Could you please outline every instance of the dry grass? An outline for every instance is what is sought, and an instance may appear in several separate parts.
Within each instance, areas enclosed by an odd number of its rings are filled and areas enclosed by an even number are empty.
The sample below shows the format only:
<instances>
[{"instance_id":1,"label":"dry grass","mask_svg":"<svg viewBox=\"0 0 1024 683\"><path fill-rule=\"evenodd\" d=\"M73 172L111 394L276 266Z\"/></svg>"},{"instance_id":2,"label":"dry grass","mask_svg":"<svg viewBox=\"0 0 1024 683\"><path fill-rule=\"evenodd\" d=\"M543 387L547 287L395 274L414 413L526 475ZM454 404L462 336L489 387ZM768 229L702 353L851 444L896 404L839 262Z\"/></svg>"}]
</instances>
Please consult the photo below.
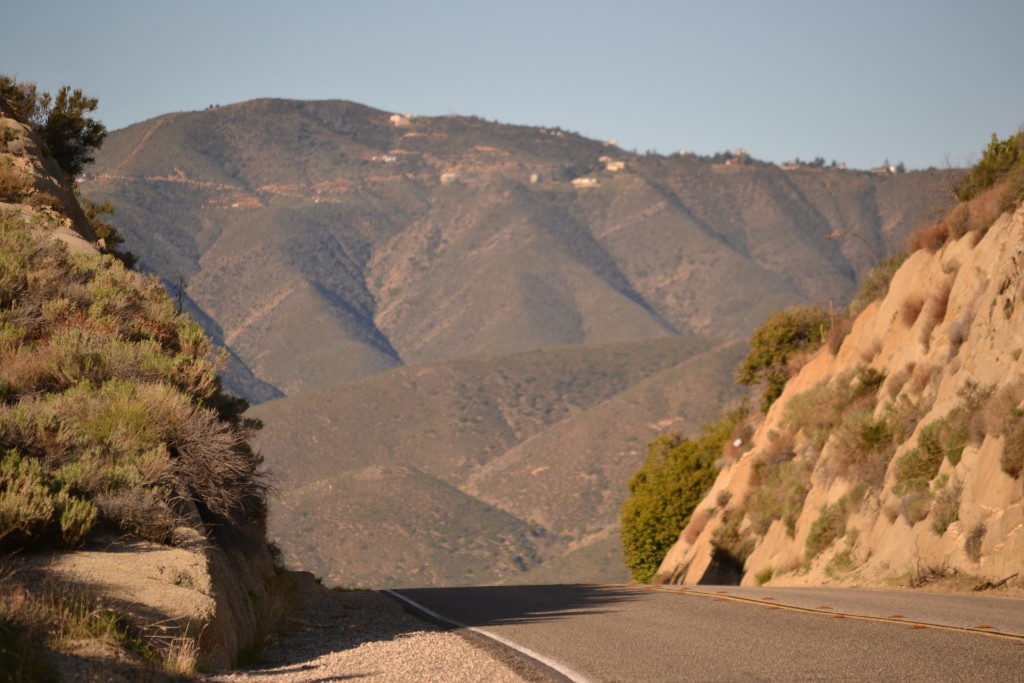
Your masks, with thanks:
<instances>
[{"instance_id":1,"label":"dry grass","mask_svg":"<svg viewBox=\"0 0 1024 683\"><path fill-rule=\"evenodd\" d=\"M18 202L28 197L33 188L33 182L31 176L16 168L11 165L0 163L0 201Z\"/></svg>"},{"instance_id":2,"label":"dry grass","mask_svg":"<svg viewBox=\"0 0 1024 683\"><path fill-rule=\"evenodd\" d=\"M127 623L120 613L104 604L100 599L81 590L55 581L17 575L8 567L0 568L0 680L16 682L58 681L59 677L52 663L61 653L65 655L81 650L86 642L101 650L113 649L124 653L117 664L92 666L88 673L80 672L90 680L125 680L124 675L131 672L140 679L153 679L159 656Z\"/></svg>"},{"instance_id":3,"label":"dry grass","mask_svg":"<svg viewBox=\"0 0 1024 683\"><path fill-rule=\"evenodd\" d=\"M701 509L694 512L683 533L683 537L686 542L691 544L695 542L715 513L708 509Z\"/></svg>"},{"instance_id":4,"label":"dry grass","mask_svg":"<svg viewBox=\"0 0 1024 683\"><path fill-rule=\"evenodd\" d=\"M947 312L949 299L955 279L955 275L943 281L927 302L924 321L921 327L919 339L927 350L930 346L932 333L937 325L944 321Z\"/></svg>"},{"instance_id":5,"label":"dry grass","mask_svg":"<svg viewBox=\"0 0 1024 683\"><path fill-rule=\"evenodd\" d=\"M847 313L838 317L830 327L826 334L825 344L829 351L833 356L837 355L843 343L848 336L852 329L853 323L853 317Z\"/></svg>"},{"instance_id":6,"label":"dry grass","mask_svg":"<svg viewBox=\"0 0 1024 683\"><path fill-rule=\"evenodd\" d=\"M916 366L913 370L907 388L912 394L919 395L930 385L932 380L935 375L936 368L922 364Z\"/></svg>"},{"instance_id":7,"label":"dry grass","mask_svg":"<svg viewBox=\"0 0 1024 683\"><path fill-rule=\"evenodd\" d=\"M940 222L924 226L918 229L909 236L907 245L908 251L913 252L923 249L933 253L943 246L949 238L949 229L944 220Z\"/></svg>"},{"instance_id":8,"label":"dry grass","mask_svg":"<svg viewBox=\"0 0 1024 683\"><path fill-rule=\"evenodd\" d=\"M890 374L884 388L887 395L890 399L894 399L898 396L913 374L916 364L910 361L901 369Z\"/></svg>"},{"instance_id":9,"label":"dry grass","mask_svg":"<svg viewBox=\"0 0 1024 683\"><path fill-rule=\"evenodd\" d=\"M906 327L912 327L918 318L924 306L925 300L918 295L912 295L905 300L901 306L900 311L900 319Z\"/></svg>"}]
</instances>

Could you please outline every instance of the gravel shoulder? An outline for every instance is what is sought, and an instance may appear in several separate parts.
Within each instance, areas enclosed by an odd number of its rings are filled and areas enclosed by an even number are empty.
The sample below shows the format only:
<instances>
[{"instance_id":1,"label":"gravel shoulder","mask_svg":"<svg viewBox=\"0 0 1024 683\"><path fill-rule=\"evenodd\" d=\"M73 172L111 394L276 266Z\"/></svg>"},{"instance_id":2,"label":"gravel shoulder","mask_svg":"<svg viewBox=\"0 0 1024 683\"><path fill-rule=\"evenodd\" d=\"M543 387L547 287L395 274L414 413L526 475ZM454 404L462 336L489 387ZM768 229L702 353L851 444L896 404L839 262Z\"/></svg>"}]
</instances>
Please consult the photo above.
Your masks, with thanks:
<instances>
[{"instance_id":1,"label":"gravel shoulder","mask_svg":"<svg viewBox=\"0 0 1024 683\"><path fill-rule=\"evenodd\" d=\"M201 679L206 681L228 683L254 682L311 683L329 680L490 682L505 683L554 680L545 670L475 634L444 628L420 619L407 612L395 599L376 591L340 591L324 589L310 574L296 573L300 596L300 609L283 634L272 642L257 665Z\"/></svg>"}]
</instances>

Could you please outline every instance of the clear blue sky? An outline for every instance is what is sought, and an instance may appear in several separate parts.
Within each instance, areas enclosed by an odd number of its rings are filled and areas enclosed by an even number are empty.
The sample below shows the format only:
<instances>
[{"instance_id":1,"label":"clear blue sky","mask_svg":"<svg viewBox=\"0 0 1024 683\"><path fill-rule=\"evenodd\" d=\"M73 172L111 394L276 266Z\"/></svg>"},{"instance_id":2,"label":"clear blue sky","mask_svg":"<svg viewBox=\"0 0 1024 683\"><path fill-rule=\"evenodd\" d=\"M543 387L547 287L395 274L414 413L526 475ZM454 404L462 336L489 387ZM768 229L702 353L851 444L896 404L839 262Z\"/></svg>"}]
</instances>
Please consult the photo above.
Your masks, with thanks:
<instances>
[{"instance_id":1,"label":"clear blue sky","mask_svg":"<svg viewBox=\"0 0 1024 683\"><path fill-rule=\"evenodd\" d=\"M67 82L101 99L100 117L111 130L161 114L270 96L303 99L345 99L387 110L423 115L465 114L503 122L564 128L597 139L616 139L623 148L668 153L684 149L704 154L744 147L755 157L775 162L819 156L861 168L902 161L912 168L974 162L993 132L1005 137L1024 124L1024 0L793 0L611 1L599 0L340 0L336 1L122 0L21 0L3 9L0 30L0 71L52 90Z\"/></svg>"}]
</instances>

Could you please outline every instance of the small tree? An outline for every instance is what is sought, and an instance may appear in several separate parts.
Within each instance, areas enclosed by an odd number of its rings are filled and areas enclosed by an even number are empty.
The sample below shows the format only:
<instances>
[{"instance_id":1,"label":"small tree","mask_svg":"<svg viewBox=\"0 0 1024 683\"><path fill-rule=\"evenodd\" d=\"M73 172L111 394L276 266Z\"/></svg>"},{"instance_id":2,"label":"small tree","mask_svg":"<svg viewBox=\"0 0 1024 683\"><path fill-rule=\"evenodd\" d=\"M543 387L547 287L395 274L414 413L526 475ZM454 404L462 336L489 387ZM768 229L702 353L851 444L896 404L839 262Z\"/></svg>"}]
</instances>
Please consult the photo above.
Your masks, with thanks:
<instances>
[{"instance_id":1,"label":"small tree","mask_svg":"<svg viewBox=\"0 0 1024 683\"><path fill-rule=\"evenodd\" d=\"M31 82L20 82L9 76L0 73L0 99L9 110L11 115L20 122L29 125L41 125L45 120L45 112L41 105L41 97L35 84Z\"/></svg>"},{"instance_id":2,"label":"small tree","mask_svg":"<svg viewBox=\"0 0 1024 683\"><path fill-rule=\"evenodd\" d=\"M63 86L54 98L47 92L40 93L33 82L19 82L14 78L0 74L0 98L15 118L37 129L48 147L50 153L71 181L81 173L85 165L94 161L93 152L100 147L107 133L106 127L90 115L98 106L97 98L86 96L80 88L72 90L70 86Z\"/></svg>"},{"instance_id":3,"label":"small tree","mask_svg":"<svg viewBox=\"0 0 1024 683\"><path fill-rule=\"evenodd\" d=\"M67 176L72 179L81 173L85 165L94 161L93 152L100 147L107 133L105 126L87 114L96 110L99 101L95 98L85 96L80 89L71 90L69 86L62 86L47 113L46 121L42 128L42 135L51 153Z\"/></svg>"}]
</instances>

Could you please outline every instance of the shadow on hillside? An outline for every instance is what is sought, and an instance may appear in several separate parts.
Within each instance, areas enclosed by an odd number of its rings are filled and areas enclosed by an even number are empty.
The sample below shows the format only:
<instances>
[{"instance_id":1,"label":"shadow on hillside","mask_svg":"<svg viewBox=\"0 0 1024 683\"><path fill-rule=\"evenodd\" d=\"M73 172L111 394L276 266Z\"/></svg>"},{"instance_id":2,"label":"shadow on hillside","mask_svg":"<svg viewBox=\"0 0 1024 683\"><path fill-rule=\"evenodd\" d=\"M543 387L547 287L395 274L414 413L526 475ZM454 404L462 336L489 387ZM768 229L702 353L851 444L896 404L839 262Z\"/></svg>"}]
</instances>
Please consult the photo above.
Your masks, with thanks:
<instances>
[{"instance_id":1,"label":"shadow on hillside","mask_svg":"<svg viewBox=\"0 0 1024 683\"><path fill-rule=\"evenodd\" d=\"M637 588L588 584L564 585L494 586L444 588L405 589L398 591L401 595L453 622L466 626L481 627L508 624L521 624L548 621L583 615L602 614L610 610L604 609L616 603L637 598L639 592ZM445 626L451 626L428 614L427 616ZM419 616L424 616L413 606L408 607Z\"/></svg>"}]
</instances>

